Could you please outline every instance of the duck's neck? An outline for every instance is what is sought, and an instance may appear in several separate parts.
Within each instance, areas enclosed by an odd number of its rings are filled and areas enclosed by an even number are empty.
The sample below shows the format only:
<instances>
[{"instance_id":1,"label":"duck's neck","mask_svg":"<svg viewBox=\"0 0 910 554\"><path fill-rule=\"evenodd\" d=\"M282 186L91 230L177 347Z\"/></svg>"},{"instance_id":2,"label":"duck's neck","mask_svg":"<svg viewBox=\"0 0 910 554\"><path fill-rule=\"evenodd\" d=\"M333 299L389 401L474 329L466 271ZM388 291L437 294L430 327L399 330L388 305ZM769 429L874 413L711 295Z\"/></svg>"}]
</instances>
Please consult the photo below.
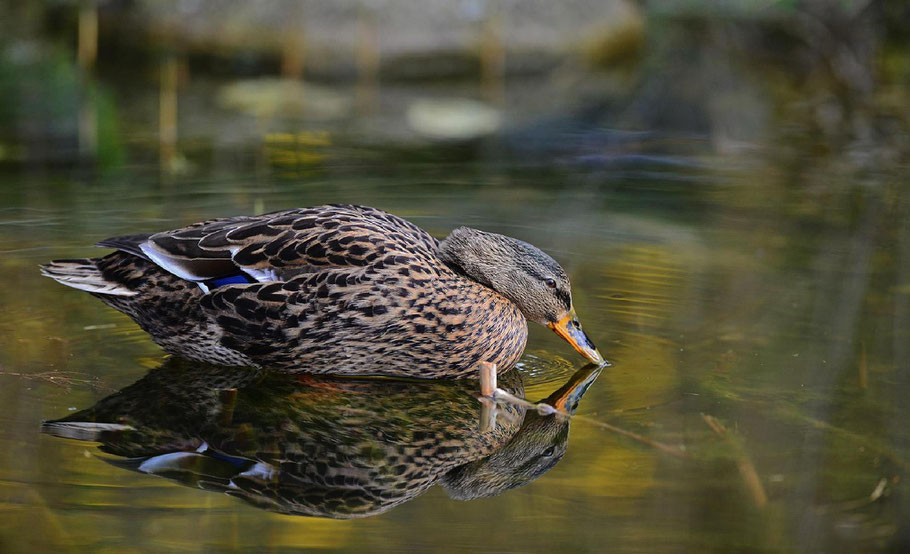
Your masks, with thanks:
<instances>
[{"instance_id":1,"label":"duck's neck","mask_svg":"<svg viewBox=\"0 0 910 554\"><path fill-rule=\"evenodd\" d=\"M452 231L447 238L440 241L438 254L440 259L460 273L477 282L502 294L503 293L497 285L507 279L506 271L501 262L504 252L481 231L465 227L461 227Z\"/></svg>"}]
</instances>

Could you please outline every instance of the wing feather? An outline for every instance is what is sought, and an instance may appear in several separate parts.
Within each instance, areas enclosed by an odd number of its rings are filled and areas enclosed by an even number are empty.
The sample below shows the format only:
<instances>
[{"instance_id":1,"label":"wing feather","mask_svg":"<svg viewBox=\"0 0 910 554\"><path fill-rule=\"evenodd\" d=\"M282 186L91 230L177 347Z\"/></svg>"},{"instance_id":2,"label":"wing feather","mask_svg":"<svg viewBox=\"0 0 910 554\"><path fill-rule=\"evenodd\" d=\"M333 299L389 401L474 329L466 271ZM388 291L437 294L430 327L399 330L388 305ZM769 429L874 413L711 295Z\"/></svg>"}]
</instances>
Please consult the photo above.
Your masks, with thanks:
<instances>
[{"instance_id":1,"label":"wing feather","mask_svg":"<svg viewBox=\"0 0 910 554\"><path fill-rule=\"evenodd\" d=\"M414 225L396 216L372 208L346 205L328 205L275 212L258 216L217 219L195 224L185 228L151 235L140 247L142 252L157 264L180 277L198 281L222 277L241 270L259 281L285 281L299 275L323 270L332 267L363 267L404 256L430 261L435 258L436 240Z\"/></svg>"}]
</instances>

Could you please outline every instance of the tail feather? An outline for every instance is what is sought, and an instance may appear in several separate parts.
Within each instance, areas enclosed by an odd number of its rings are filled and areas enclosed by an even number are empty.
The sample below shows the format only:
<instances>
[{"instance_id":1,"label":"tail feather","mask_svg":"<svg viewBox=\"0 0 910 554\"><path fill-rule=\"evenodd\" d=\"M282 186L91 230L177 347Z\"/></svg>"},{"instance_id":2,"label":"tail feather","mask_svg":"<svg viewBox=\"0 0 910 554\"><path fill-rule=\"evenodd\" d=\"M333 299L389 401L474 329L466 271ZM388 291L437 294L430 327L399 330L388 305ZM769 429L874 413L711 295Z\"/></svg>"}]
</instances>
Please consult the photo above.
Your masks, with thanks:
<instances>
[{"instance_id":1,"label":"tail feather","mask_svg":"<svg viewBox=\"0 0 910 554\"><path fill-rule=\"evenodd\" d=\"M128 288L122 284L106 279L93 260L89 259L69 259L67 260L56 260L40 266L42 275L49 277L64 285L92 293L117 296L134 296L137 292Z\"/></svg>"},{"instance_id":2,"label":"tail feather","mask_svg":"<svg viewBox=\"0 0 910 554\"><path fill-rule=\"evenodd\" d=\"M147 241L151 234L134 234L108 238L99 242L94 246L111 248L123 251L146 260L151 261L149 257L142 250L141 245Z\"/></svg>"},{"instance_id":3,"label":"tail feather","mask_svg":"<svg viewBox=\"0 0 910 554\"><path fill-rule=\"evenodd\" d=\"M128 425L112 423L78 422L63 421L59 420L43 422L41 426L41 432L63 438L68 438L85 441L92 441L101 442L106 435L109 439L110 434L136 430Z\"/></svg>"}]
</instances>

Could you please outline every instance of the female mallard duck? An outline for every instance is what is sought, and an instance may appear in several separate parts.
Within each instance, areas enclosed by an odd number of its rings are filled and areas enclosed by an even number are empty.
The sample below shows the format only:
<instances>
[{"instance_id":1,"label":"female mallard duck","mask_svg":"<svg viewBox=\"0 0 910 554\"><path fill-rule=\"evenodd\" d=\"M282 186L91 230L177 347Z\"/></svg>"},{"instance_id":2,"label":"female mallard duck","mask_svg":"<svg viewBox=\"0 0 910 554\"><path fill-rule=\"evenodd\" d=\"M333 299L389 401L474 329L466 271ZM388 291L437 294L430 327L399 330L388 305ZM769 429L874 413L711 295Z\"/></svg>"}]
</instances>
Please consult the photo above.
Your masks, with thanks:
<instances>
[{"instance_id":1,"label":"female mallard duck","mask_svg":"<svg viewBox=\"0 0 910 554\"><path fill-rule=\"evenodd\" d=\"M440 242L402 218L373 208L347 205L331 205L288 210L261 215L214 219L163 233L116 237L97 244L118 250L102 258L52 261L42 267L42 273L66 285L87 291L135 320L166 351L195 360L219 364L273 367L292 372L388 375L433 378L474 377L479 361L494 363L502 371L512 367L522 354L527 340L526 319L547 325L589 360L602 365L603 358L581 328L572 306L569 281L560 265L536 247L512 238L461 226Z\"/></svg>"},{"instance_id":2,"label":"female mallard duck","mask_svg":"<svg viewBox=\"0 0 910 554\"><path fill-rule=\"evenodd\" d=\"M348 519L376 515L417 497L435 485L441 485L450 497L463 500L496 495L537 479L558 463L567 450L571 419L558 415L546 415L509 403L498 404L498 424L479 428L476 387L467 382L437 381L410 382L239 371L172 358L134 383L87 408L41 426L42 431L55 436L101 443L100 450L126 459L102 458L115 466L162 476L193 488L224 492L263 509L289 514ZM574 413L581 398L601 371L589 363L543 401L563 412ZM501 387L515 395L523 395L522 375L513 371L500 380Z\"/></svg>"}]
</instances>

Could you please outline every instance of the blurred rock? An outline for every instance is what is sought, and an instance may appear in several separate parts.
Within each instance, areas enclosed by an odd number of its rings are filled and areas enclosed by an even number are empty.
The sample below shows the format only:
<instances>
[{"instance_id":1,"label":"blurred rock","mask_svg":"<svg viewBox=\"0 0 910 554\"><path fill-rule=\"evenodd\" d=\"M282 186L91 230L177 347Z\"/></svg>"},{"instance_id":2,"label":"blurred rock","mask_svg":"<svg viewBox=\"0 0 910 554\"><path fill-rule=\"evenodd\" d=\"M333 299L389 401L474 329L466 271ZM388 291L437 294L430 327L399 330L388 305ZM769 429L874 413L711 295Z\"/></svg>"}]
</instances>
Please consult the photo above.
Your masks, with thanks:
<instances>
[{"instance_id":1,"label":"blurred rock","mask_svg":"<svg viewBox=\"0 0 910 554\"><path fill-rule=\"evenodd\" d=\"M349 113L352 100L343 94L330 88L292 80L272 78L262 78L238 81L222 86L217 95L217 102L220 107L238 111L264 118L279 115L283 117L296 117L321 121L341 118Z\"/></svg>"},{"instance_id":2,"label":"blurred rock","mask_svg":"<svg viewBox=\"0 0 910 554\"><path fill-rule=\"evenodd\" d=\"M435 139L468 140L490 135L498 131L501 125L501 117L499 111L484 104L470 99L422 99L413 103L409 108L406 115L409 127L419 134Z\"/></svg>"},{"instance_id":3,"label":"blurred rock","mask_svg":"<svg viewBox=\"0 0 910 554\"><path fill-rule=\"evenodd\" d=\"M341 0L322 2L297 0L257 1L231 0L178 0L156 1L141 0L127 9L117 4L103 5L102 33L117 33L120 42L141 41L149 35L181 45L190 51L228 56L241 50L290 58L295 69L301 63L307 73L349 78L361 69L365 50L376 48L381 56L381 75L394 78L440 78L480 72L483 51L492 39L508 59L506 71L526 73L546 69L573 55L589 56L603 62L627 50L629 44L641 43L643 29L641 11L631 0L567 0L556 2L545 0L427 0L417 3L406 0Z\"/></svg>"}]
</instances>

